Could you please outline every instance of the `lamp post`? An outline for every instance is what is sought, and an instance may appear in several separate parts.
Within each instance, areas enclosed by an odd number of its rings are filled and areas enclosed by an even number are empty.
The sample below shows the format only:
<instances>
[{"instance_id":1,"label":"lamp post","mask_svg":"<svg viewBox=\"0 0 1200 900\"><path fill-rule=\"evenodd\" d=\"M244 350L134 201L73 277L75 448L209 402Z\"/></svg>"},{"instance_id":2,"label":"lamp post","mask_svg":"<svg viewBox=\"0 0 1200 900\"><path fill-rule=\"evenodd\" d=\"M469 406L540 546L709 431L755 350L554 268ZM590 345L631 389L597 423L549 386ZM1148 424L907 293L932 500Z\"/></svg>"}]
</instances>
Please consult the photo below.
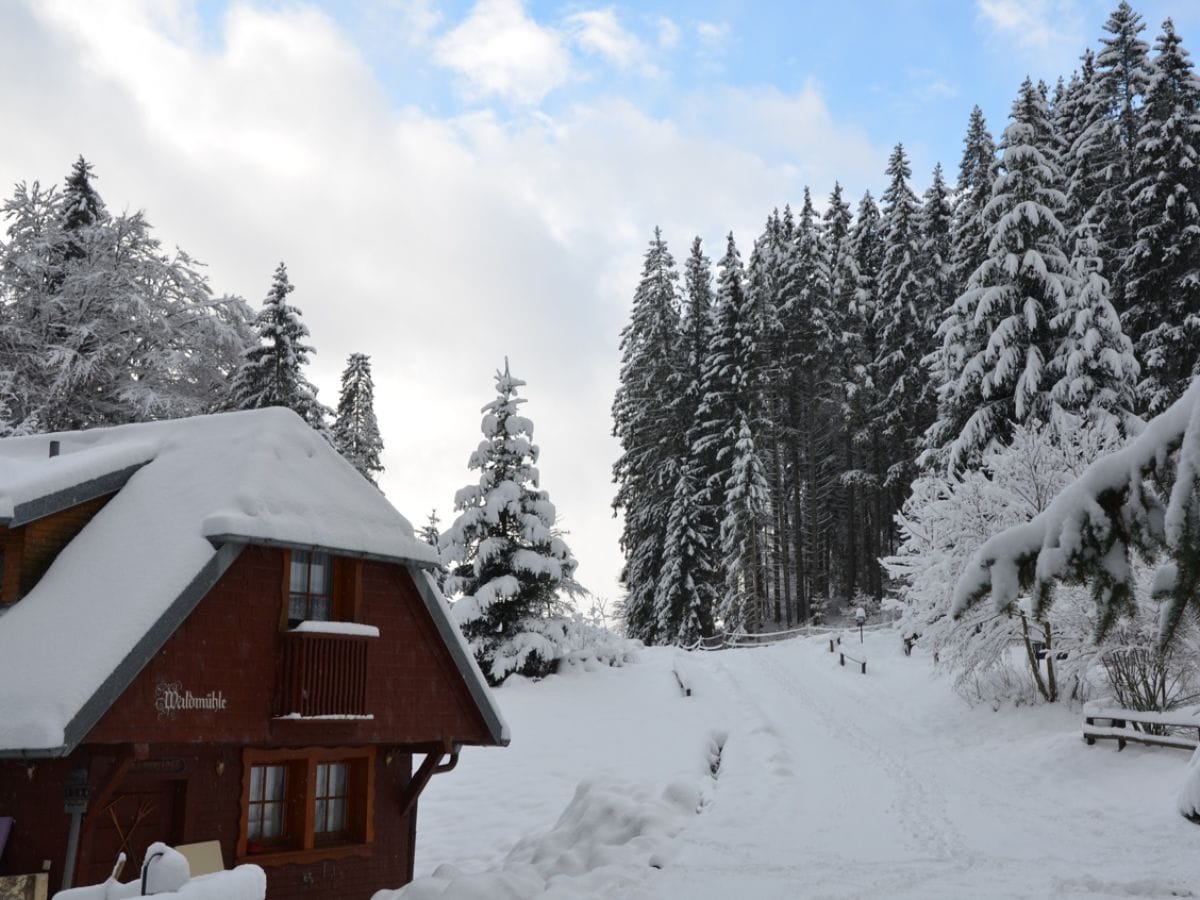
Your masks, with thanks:
<instances>
[{"instance_id":1,"label":"lamp post","mask_svg":"<svg viewBox=\"0 0 1200 900\"><path fill-rule=\"evenodd\" d=\"M867 615L864 608L860 606L855 611L855 620L859 628L860 634L860 644L863 643L863 626Z\"/></svg>"}]
</instances>

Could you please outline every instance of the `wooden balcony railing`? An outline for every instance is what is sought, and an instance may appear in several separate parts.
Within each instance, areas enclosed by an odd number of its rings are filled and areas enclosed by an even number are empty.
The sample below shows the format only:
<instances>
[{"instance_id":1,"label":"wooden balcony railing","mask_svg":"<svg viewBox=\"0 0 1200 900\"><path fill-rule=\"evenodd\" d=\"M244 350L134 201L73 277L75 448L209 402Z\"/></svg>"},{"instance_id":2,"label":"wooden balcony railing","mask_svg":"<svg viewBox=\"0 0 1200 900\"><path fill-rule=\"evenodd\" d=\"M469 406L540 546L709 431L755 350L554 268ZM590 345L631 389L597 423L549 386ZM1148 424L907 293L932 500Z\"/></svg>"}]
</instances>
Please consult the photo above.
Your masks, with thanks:
<instances>
[{"instance_id":1,"label":"wooden balcony railing","mask_svg":"<svg viewBox=\"0 0 1200 900\"><path fill-rule=\"evenodd\" d=\"M278 717L304 718L327 717L365 717L370 714L366 704L368 647L374 639L366 636L308 632L289 632L284 635L274 713Z\"/></svg>"}]
</instances>

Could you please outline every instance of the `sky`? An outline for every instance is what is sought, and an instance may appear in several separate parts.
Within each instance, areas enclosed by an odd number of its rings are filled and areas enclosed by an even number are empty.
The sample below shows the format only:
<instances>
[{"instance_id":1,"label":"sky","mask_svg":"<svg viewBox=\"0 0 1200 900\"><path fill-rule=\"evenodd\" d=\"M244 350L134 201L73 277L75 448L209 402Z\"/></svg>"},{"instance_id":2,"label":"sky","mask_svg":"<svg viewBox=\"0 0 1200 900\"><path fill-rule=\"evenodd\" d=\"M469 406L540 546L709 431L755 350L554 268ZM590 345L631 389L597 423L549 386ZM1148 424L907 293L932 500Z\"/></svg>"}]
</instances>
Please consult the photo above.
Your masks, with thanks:
<instances>
[{"instance_id":1,"label":"sky","mask_svg":"<svg viewBox=\"0 0 1200 900\"><path fill-rule=\"evenodd\" d=\"M820 205L837 179L853 198L882 191L887 154L898 140L909 150L918 191L940 160L952 182L969 113L977 103L998 136L1021 79L1067 76L1085 47L1096 45L1112 3L1095 0L918 0L758 3L724 0L623 4L505 0L374 0L282 3L230 0L0 0L0 191L22 181L60 182L79 153L91 160L110 210L144 210L166 247L178 245L205 263L214 289L261 303L277 262L286 261L316 352L309 374L325 403L335 406L341 370L352 351L372 355L388 498L419 527L434 507L447 527L456 490L474 480L466 460L479 441L480 408L493 397L493 374L506 360L521 379L541 456L542 486L556 503L584 585L609 602L619 599L619 519L613 517L611 405L619 364L619 344L647 241L658 225L681 263L694 234L717 259L731 230L746 257L771 208L800 202L806 184ZM1167 15L1192 49L1200 38L1200 2L1136 2L1152 42Z\"/></svg>"}]
</instances>

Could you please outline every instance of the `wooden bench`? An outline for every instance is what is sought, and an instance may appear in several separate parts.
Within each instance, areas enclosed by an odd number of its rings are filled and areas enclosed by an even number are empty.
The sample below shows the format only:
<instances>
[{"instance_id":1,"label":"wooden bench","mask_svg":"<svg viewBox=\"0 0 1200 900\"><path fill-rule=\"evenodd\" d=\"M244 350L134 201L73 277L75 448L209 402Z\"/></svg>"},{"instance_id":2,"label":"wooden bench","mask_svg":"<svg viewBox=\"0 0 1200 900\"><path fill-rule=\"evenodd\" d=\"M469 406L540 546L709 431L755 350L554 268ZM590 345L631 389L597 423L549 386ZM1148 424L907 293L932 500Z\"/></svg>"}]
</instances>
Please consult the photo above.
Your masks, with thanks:
<instances>
[{"instance_id":1,"label":"wooden bench","mask_svg":"<svg viewBox=\"0 0 1200 900\"><path fill-rule=\"evenodd\" d=\"M1094 745L1097 740L1117 740L1119 750L1123 750L1127 742L1194 750L1200 745L1200 717L1197 713L1179 710L1171 712L1149 712L1092 706L1085 706L1085 715L1082 735L1088 745ZM1165 734L1151 733L1137 726L1153 726L1176 730Z\"/></svg>"}]
</instances>

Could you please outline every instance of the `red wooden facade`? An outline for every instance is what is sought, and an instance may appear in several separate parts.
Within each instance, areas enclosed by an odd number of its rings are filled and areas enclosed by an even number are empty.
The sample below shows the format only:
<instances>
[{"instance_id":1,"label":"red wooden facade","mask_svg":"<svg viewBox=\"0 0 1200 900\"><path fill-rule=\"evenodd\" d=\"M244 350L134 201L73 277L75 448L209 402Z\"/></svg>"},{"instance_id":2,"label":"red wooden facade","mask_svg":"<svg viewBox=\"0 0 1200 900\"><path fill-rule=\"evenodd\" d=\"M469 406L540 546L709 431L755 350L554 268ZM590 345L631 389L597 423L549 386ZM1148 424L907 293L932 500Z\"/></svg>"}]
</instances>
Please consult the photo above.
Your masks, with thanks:
<instances>
[{"instance_id":1,"label":"red wooden facade","mask_svg":"<svg viewBox=\"0 0 1200 900\"><path fill-rule=\"evenodd\" d=\"M86 770L90 795L83 823L74 883L94 883L106 877L120 848L132 857L124 879L131 878L146 846L155 839L174 844L219 840L226 865L256 861L268 874L268 897L369 898L377 889L400 886L412 878L416 822L415 794L437 762L458 745L498 743L457 660L404 564L344 558L335 565L335 607L347 619L378 628L378 637L289 631L287 627L288 549L248 545L66 759L0 759L0 815L13 815L17 823L0 863L0 874L38 872L49 860L52 885L60 884L70 821L61 801L71 771ZM289 832L287 841L261 842L248 833L252 766L276 766L289 787L280 814ZM320 779L331 762L346 773L344 826L332 838L312 822L325 809ZM412 776L414 759L431 754L418 779ZM96 597L96 603L120 603L117 597Z\"/></svg>"}]
</instances>

